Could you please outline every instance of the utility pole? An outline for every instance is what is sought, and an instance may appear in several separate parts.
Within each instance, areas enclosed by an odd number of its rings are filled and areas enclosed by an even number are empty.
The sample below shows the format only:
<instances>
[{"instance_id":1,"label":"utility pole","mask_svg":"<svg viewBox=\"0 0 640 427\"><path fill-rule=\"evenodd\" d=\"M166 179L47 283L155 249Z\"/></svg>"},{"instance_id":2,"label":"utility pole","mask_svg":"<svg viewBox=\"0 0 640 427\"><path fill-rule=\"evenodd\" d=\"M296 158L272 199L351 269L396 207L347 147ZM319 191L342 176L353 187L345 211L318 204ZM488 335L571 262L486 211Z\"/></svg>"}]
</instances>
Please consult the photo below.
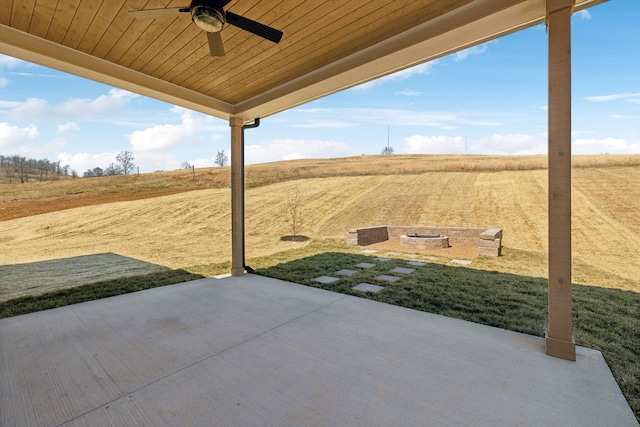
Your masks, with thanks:
<instances>
[{"instance_id":1,"label":"utility pole","mask_svg":"<svg viewBox=\"0 0 640 427\"><path fill-rule=\"evenodd\" d=\"M389 155L390 143L390 125L388 125L388 130L387 134L388 138L386 139L388 139L387 144L387 155Z\"/></svg>"}]
</instances>

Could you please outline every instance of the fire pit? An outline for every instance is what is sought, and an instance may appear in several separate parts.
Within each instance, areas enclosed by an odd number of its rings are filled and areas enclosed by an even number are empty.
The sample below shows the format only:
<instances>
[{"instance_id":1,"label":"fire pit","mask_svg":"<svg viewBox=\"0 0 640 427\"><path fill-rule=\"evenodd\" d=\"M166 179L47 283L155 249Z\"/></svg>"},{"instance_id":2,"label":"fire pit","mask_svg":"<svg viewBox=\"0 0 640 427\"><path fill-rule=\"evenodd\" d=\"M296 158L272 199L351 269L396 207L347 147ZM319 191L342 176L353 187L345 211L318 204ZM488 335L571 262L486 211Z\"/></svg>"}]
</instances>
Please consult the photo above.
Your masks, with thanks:
<instances>
[{"instance_id":1,"label":"fire pit","mask_svg":"<svg viewBox=\"0 0 640 427\"><path fill-rule=\"evenodd\" d=\"M405 247L409 247L419 249L434 249L449 248L449 239L447 236L431 234L419 234L415 233L413 234L408 234L400 236L400 244Z\"/></svg>"}]
</instances>

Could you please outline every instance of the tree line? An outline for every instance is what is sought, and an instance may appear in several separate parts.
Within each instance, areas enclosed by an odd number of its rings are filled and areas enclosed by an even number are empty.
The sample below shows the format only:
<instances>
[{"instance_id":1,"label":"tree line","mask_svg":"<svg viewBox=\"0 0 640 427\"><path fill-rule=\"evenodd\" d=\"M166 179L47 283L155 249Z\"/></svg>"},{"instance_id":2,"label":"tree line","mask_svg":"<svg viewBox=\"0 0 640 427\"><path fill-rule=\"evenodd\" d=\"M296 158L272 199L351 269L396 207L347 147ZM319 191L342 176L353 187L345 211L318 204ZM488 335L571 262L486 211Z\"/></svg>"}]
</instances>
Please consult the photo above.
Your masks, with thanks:
<instances>
[{"instance_id":1,"label":"tree line","mask_svg":"<svg viewBox=\"0 0 640 427\"><path fill-rule=\"evenodd\" d=\"M16 182L23 183L29 182L30 180L43 181L59 179L60 177L70 175L77 178L77 173L70 169L70 165L62 165L60 161L54 162L47 159L33 159L18 155L10 155L8 156L0 155L0 166L10 183Z\"/></svg>"},{"instance_id":2,"label":"tree line","mask_svg":"<svg viewBox=\"0 0 640 427\"><path fill-rule=\"evenodd\" d=\"M116 161L111 163L104 169L97 167L88 170L83 173L83 177L98 177L103 176L126 175L133 172L136 166L135 166L133 153L128 151L124 151L117 154Z\"/></svg>"},{"instance_id":3,"label":"tree line","mask_svg":"<svg viewBox=\"0 0 640 427\"><path fill-rule=\"evenodd\" d=\"M60 161L54 162L47 159L35 159L17 155L10 155L8 156L0 155L0 168L8 180L9 184L14 183L25 183L31 181L44 181L55 180L65 176L69 176L76 179L78 176L77 172L71 169L69 165L62 165ZM88 170L84 172L83 177L96 177L101 176L124 175L132 173L135 167L133 152L124 151L117 154L115 162L111 163L104 169L97 167Z\"/></svg>"}]
</instances>

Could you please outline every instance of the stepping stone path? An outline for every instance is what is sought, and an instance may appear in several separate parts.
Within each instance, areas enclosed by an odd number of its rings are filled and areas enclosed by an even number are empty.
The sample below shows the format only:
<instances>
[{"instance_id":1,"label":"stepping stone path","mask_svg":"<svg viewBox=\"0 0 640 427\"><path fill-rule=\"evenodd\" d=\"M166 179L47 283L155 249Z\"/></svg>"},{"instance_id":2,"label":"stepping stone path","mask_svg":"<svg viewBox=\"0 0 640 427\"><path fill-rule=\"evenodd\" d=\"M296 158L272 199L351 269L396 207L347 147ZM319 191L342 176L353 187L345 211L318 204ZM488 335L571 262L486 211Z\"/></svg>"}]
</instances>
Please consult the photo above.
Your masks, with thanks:
<instances>
[{"instance_id":1,"label":"stepping stone path","mask_svg":"<svg viewBox=\"0 0 640 427\"><path fill-rule=\"evenodd\" d=\"M377 258L373 258L376 260L382 262L387 262L392 260L389 258L385 258L379 257Z\"/></svg>"},{"instance_id":2,"label":"stepping stone path","mask_svg":"<svg viewBox=\"0 0 640 427\"><path fill-rule=\"evenodd\" d=\"M415 269L402 267L397 267L393 269L392 268L391 273L407 274L406 275L413 273L414 271L415 273Z\"/></svg>"},{"instance_id":3,"label":"stepping stone path","mask_svg":"<svg viewBox=\"0 0 640 427\"><path fill-rule=\"evenodd\" d=\"M321 276L313 279L312 280L312 281L321 283L326 284L335 282L341 280L338 278L327 276Z\"/></svg>"},{"instance_id":4,"label":"stepping stone path","mask_svg":"<svg viewBox=\"0 0 640 427\"><path fill-rule=\"evenodd\" d=\"M372 268L376 266L376 264L368 263L363 263L365 262L357 264L356 263L356 267L363 268L363 269L367 269Z\"/></svg>"},{"instance_id":5,"label":"stepping stone path","mask_svg":"<svg viewBox=\"0 0 640 427\"><path fill-rule=\"evenodd\" d=\"M424 262L414 261L410 261L406 263L413 266L424 266L427 264Z\"/></svg>"},{"instance_id":6,"label":"stepping stone path","mask_svg":"<svg viewBox=\"0 0 640 427\"><path fill-rule=\"evenodd\" d=\"M353 275L354 274L358 272L356 270L346 269L341 269L335 273L336 275L349 276Z\"/></svg>"},{"instance_id":7,"label":"stepping stone path","mask_svg":"<svg viewBox=\"0 0 640 427\"><path fill-rule=\"evenodd\" d=\"M367 283L361 283L356 286L352 287L351 289L359 290L359 291L376 293L384 289L384 287L383 286L379 286Z\"/></svg>"},{"instance_id":8,"label":"stepping stone path","mask_svg":"<svg viewBox=\"0 0 640 427\"><path fill-rule=\"evenodd\" d=\"M454 263L464 265L468 265L472 264L472 261L468 260L451 259L451 263Z\"/></svg>"},{"instance_id":9,"label":"stepping stone path","mask_svg":"<svg viewBox=\"0 0 640 427\"><path fill-rule=\"evenodd\" d=\"M386 275L380 275L376 277L377 280L391 282L395 282L398 280L400 280L400 278L396 276Z\"/></svg>"}]
</instances>

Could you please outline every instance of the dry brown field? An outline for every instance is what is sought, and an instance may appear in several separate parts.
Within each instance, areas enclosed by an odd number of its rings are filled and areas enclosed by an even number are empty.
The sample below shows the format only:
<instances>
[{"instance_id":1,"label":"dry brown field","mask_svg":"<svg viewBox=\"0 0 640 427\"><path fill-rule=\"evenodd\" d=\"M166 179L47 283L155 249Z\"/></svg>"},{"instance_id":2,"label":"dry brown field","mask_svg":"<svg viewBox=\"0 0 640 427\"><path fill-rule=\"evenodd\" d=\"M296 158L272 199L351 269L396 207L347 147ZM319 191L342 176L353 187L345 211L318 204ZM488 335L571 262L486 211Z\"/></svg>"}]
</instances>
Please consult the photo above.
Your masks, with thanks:
<instances>
[{"instance_id":1,"label":"dry brown field","mask_svg":"<svg viewBox=\"0 0 640 427\"><path fill-rule=\"evenodd\" d=\"M263 257L309 244L280 241L280 237L292 233L286 218L287 197L299 190L303 197L301 233L314 240L341 241L349 228L374 225L420 225L494 227L504 228L505 257L477 263L488 268L543 277L546 273L547 221L547 175L545 157L435 156L363 156L345 159L294 161L247 167L246 216L247 258ZM231 258L229 168L197 169L195 179L189 170L120 177L109 177L26 184L0 185L0 278L3 267L101 254L114 254L155 266L178 268L226 262ZM632 156L587 156L575 158L573 173L573 220L574 282L640 291L640 155Z\"/></svg>"}]
</instances>

